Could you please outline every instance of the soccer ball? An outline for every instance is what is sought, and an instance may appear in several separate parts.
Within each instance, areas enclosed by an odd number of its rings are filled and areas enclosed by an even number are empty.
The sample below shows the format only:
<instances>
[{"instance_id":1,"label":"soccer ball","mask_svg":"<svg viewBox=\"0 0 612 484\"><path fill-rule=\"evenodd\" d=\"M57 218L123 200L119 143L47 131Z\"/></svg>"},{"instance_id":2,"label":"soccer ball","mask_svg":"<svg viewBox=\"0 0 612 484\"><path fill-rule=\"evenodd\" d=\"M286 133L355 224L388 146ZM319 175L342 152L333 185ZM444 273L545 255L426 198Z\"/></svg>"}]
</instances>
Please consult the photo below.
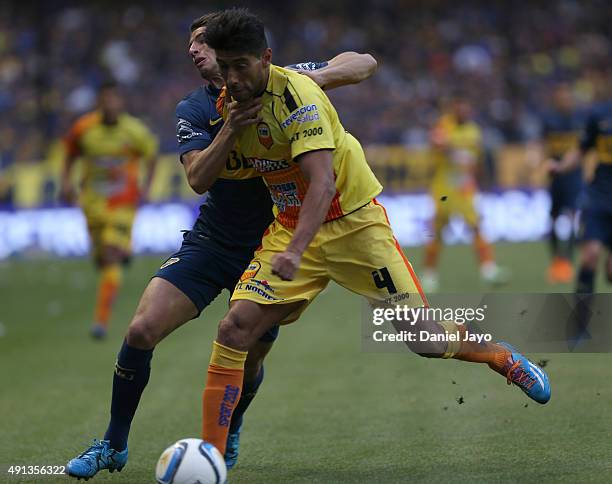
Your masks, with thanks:
<instances>
[{"instance_id":1,"label":"soccer ball","mask_svg":"<svg viewBox=\"0 0 612 484\"><path fill-rule=\"evenodd\" d=\"M212 444L196 438L187 438L178 441L163 452L156 465L156 481L160 484L226 484L227 470L222 454Z\"/></svg>"}]
</instances>

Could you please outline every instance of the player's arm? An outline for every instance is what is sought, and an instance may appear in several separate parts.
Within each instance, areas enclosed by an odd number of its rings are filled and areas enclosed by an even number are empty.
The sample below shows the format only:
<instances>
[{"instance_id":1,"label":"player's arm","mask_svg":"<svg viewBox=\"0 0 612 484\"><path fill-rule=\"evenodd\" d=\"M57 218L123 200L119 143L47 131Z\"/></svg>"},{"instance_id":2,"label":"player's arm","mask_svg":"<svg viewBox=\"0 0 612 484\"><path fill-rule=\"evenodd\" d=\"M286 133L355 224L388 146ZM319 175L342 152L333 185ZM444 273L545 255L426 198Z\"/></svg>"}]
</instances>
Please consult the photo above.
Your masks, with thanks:
<instances>
[{"instance_id":1,"label":"player's arm","mask_svg":"<svg viewBox=\"0 0 612 484\"><path fill-rule=\"evenodd\" d=\"M145 175L142 187L141 188L141 202L143 203L149 201L149 196L152 183L154 177L158 162L157 156L153 156L144 160L145 168Z\"/></svg>"},{"instance_id":2,"label":"player's arm","mask_svg":"<svg viewBox=\"0 0 612 484\"><path fill-rule=\"evenodd\" d=\"M333 161L332 150L322 149L305 153L296 158L304 175L309 182L308 188L300 210L299 221L286 251L273 257L272 264L272 272L285 280L292 280L298 267L302 255L320 228L329 209L336 192L332 161Z\"/></svg>"},{"instance_id":3,"label":"player's arm","mask_svg":"<svg viewBox=\"0 0 612 484\"><path fill-rule=\"evenodd\" d=\"M72 170L77 159L80 153L79 139L80 137L79 126L77 122L70 130L63 140L64 146L64 156L62 165L62 169L60 177L60 185L59 194L60 198L63 202L71 204L76 201L76 192L71 179Z\"/></svg>"},{"instance_id":4,"label":"player's arm","mask_svg":"<svg viewBox=\"0 0 612 484\"><path fill-rule=\"evenodd\" d=\"M319 63L314 63L296 64L288 67L293 68L312 79L324 90L328 90L351 84L355 84L367 79L373 75L377 69L377 62L373 56L369 54L361 54L354 52L342 52L327 62Z\"/></svg>"},{"instance_id":5,"label":"player's arm","mask_svg":"<svg viewBox=\"0 0 612 484\"><path fill-rule=\"evenodd\" d=\"M262 121L258 115L261 105L260 99L259 98L243 103L232 102L227 104L227 115L224 124L213 140L205 149L190 151L182 155L182 160L189 184L196 193L201 194L205 193L216 180L224 167L231 151L234 146L238 133L246 126Z\"/></svg>"},{"instance_id":6,"label":"player's arm","mask_svg":"<svg viewBox=\"0 0 612 484\"><path fill-rule=\"evenodd\" d=\"M142 124L137 132L137 140L141 157L141 165L144 170L144 176L142 184L140 188L140 202L145 203L149 201L150 190L157 166L158 162L158 155L159 143L157 137L150 131L146 125Z\"/></svg>"}]
</instances>

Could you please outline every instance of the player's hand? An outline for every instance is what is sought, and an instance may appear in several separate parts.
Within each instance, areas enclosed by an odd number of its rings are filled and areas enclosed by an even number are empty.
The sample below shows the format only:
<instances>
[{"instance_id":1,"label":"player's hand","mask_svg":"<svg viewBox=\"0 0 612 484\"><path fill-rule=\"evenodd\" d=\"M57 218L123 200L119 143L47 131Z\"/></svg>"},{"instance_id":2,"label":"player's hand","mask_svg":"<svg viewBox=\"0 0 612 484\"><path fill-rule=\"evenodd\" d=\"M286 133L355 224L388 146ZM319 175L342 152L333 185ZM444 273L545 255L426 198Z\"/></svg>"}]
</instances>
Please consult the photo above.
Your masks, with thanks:
<instances>
[{"instance_id":1,"label":"player's hand","mask_svg":"<svg viewBox=\"0 0 612 484\"><path fill-rule=\"evenodd\" d=\"M243 102L234 101L227 103L227 116L224 125L234 133L237 133L247 126L260 122L263 118L259 115L262 105L261 98L255 98L251 100Z\"/></svg>"},{"instance_id":2,"label":"player's hand","mask_svg":"<svg viewBox=\"0 0 612 484\"><path fill-rule=\"evenodd\" d=\"M282 253L272 256L272 273L278 276L283 280L289 281L294 279L295 273L297 272L302 255L291 251L286 251Z\"/></svg>"}]
</instances>

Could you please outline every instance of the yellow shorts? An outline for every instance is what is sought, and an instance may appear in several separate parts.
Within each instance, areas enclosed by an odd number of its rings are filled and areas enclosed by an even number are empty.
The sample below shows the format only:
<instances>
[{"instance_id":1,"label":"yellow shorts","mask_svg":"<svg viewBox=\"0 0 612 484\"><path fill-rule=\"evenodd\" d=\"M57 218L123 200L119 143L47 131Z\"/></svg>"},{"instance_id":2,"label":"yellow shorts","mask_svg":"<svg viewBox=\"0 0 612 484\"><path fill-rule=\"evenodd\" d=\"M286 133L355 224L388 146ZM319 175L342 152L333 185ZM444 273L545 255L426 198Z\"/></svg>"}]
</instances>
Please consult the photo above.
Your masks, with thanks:
<instances>
[{"instance_id":1,"label":"yellow shorts","mask_svg":"<svg viewBox=\"0 0 612 484\"><path fill-rule=\"evenodd\" d=\"M449 220L452 215L459 215L465 220L466 224L473 228L477 227L479 218L474 205L474 192L464 193L454 188L447 189L437 189L432 191L432 196L435 203L434 229L439 233L448 224Z\"/></svg>"},{"instance_id":2,"label":"yellow shorts","mask_svg":"<svg viewBox=\"0 0 612 484\"><path fill-rule=\"evenodd\" d=\"M103 247L110 246L120 249L125 252L131 252L131 234L134 220L136 213L136 207L130 205L120 206L109 208L106 199L102 198L84 198L82 201L82 208L87 221L88 229L92 245L92 253L95 258L99 257L102 253Z\"/></svg>"},{"instance_id":3,"label":"yellow shorts","mask_svg":"<svg viewBox=\"0 0 612 484\"><path fill-rule=\"evenodd\" d=\"M261 246L255 253L252 261L236 286L231 299L236 300L245 299L261 304L278 304L302 301L306 303L296 312L287 317L284 323L296 320L305 308L327 285L330 279L373 302L396 303L415 307L427 304L419 282L411 266L394 237L384 207L374 200L358 210L339 219L323 224L304 254L294 280L284 281L271 273L271 259L276 254L284 252L294 232L274 220L264 235Z\"/></svg>"}]
</instances>

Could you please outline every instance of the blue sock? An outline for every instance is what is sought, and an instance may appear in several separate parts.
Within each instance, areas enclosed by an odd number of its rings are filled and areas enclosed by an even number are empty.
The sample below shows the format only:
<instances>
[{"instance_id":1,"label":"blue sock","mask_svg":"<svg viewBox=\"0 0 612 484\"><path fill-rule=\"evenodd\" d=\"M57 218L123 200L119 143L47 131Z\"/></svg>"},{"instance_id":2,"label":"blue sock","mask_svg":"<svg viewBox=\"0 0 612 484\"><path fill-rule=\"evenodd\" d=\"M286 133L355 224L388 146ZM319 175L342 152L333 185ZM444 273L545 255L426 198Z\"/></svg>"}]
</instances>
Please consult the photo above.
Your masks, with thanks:
<instances>
[{"instance_id":1,"label":"blue sock","mask_svg":"<svg viewBox=\"0 0 612 484\"><path fill-rule=\"evenodd\" d=\"M578 274L577 284L575 292L581 294L592 294L594 291L594 280L595 272L585 267L581 267Z\"/></svg>"},{"instance_id":2,"label":"blue sock","mask_svg":"<svg viewBox=\"0 0 612 484\"><path fill-rule=\"evenodd\" d=\"M229 432L232 433L236 431L241 425L243 420L243 416L252 401L255 397L259 387L263 381L264 375L264 368L263 364L256 378L250 381L244 381L240 399L233 413L230 425Z\"/></svg>"},{"instance_id":3,"label":"blue sock","mask_svg":"<svg viewBox=\"0 0 612 484\"><path fill-rule=\"evenodd\" d=\"M124 450L127 446L129 430L143 391L148 382L150 374L150 366L153 350L143 350L132 347L124 341L118 356L114 374L111 407L111 418L104 439L110 441L110 447L118 451Z\"/></svg>"}]
</instances>

